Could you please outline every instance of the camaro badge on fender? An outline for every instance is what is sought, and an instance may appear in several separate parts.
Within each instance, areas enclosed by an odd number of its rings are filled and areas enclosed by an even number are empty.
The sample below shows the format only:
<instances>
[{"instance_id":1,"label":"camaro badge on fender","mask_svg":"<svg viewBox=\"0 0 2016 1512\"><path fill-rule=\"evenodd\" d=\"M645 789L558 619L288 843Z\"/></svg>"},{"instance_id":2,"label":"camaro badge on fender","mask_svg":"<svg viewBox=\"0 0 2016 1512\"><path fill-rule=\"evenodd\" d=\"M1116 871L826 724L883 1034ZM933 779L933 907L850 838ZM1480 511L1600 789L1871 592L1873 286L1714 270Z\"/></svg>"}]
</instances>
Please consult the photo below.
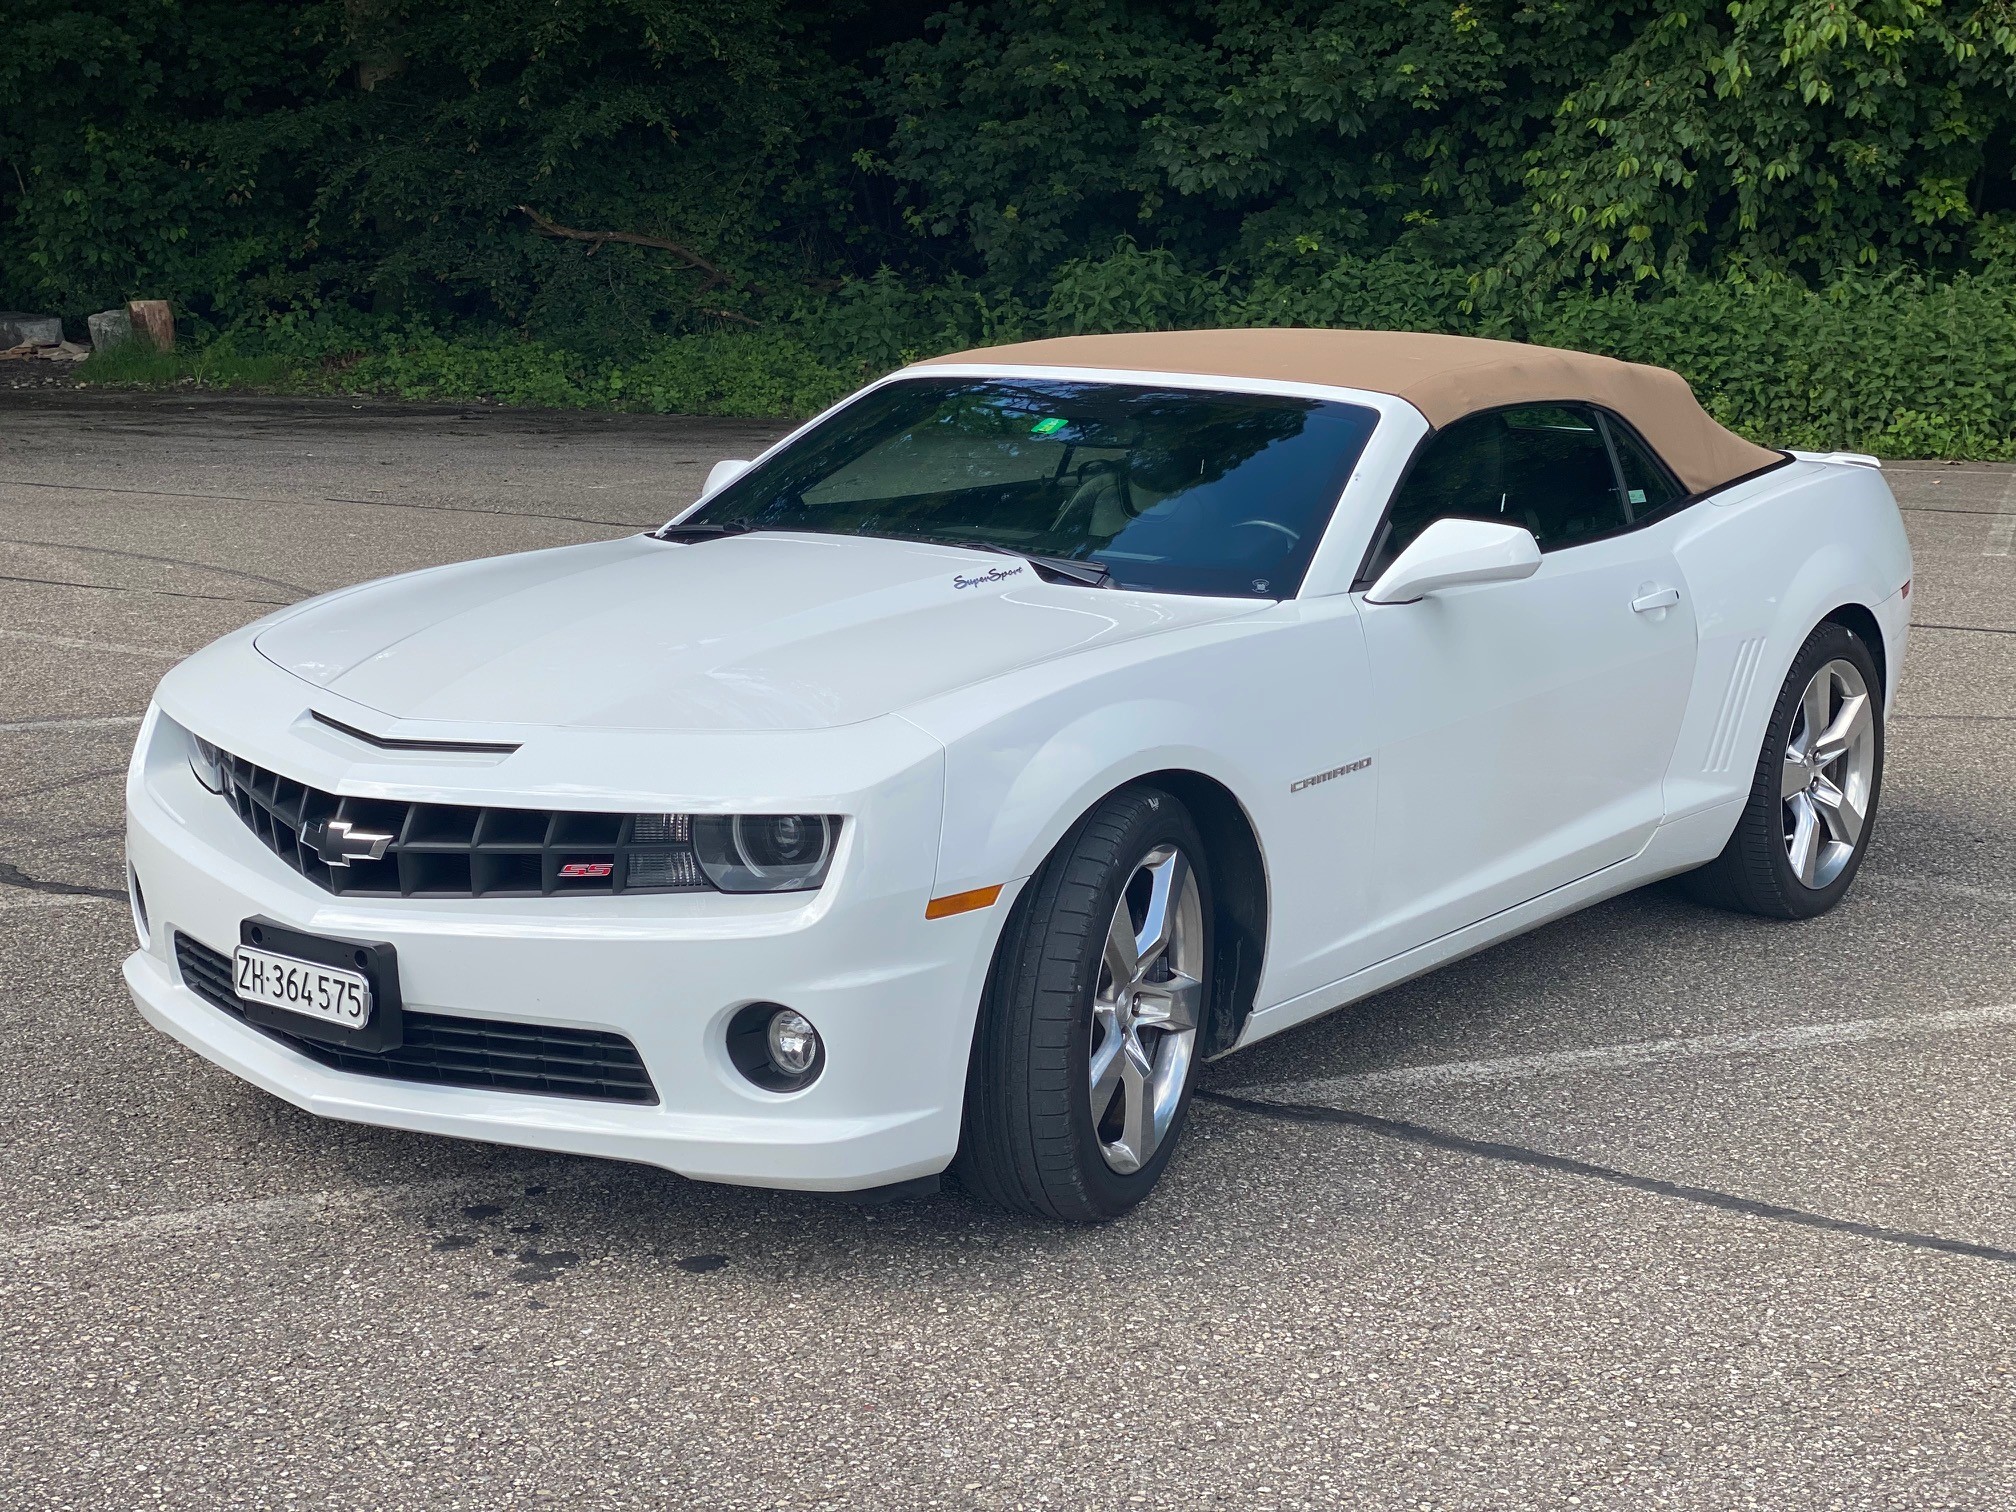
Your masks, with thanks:
<instances>
[{"instance_id":1,"label":"camaro badge on fender","mask_svg":"<svg viewBox=\"0 0 2016 1512\"><path fill-rule=\"evenodd\" d=\"M1364 769L1372 765L1372 758L1368 756L1348 764L1302 779L1291 784L1289 791L1291 795L1309 788Z\"/></svg>"}]
</instances>

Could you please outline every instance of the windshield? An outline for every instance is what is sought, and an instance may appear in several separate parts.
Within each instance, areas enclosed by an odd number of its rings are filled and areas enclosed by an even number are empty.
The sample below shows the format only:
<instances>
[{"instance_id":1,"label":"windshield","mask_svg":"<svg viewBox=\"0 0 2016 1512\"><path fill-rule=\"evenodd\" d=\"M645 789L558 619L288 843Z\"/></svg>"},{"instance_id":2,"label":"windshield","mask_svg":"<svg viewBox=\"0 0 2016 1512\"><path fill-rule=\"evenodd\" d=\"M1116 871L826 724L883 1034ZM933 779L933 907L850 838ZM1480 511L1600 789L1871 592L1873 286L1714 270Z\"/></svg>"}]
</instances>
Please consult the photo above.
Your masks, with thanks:
<instances>
[{"instance_id":1,"label":"windshield","mask_svg":"<svg viewBox=\"0 0 2016 1512\"><path fill-rule=\"evenodd\" d=\"M784 451L745 473L681 523L878 536L980 546L1102 564L1120 587L1166 592L1268 598L1292 597L1378 415L1369 407L1322 400L1036 379L920 379L886 385L838 411Z\"/></svg>"}]
</instances>

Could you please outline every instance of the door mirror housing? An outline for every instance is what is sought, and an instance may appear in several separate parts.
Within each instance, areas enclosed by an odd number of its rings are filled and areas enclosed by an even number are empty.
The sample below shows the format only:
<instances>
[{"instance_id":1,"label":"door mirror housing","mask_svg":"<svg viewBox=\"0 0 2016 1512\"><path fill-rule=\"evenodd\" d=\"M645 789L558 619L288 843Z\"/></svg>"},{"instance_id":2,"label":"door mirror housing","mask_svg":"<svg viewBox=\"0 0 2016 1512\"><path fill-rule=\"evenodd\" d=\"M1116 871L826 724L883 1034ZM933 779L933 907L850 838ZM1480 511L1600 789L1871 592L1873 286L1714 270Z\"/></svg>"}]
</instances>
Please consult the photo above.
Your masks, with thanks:
<instances>
[{"instance_id":1,"label":"door mirror housing","mask_svg":"<svg viewBox=\"0 0 2016 1512\"><path fill-rule=\"evenodd\" d=\"M723 460L713 464L700 495L702 499L709 497L728 485L754 465L750 460Z\"/></svg>"},{"instance_id":2,"label":"door mirror housing","mask_svg":"<svg viewBox=\"0 0 2016 1512\"><path fill-rule=\"evenodd\" d=\"M1535 574L1543 560L1535 536L1525 528L1499 522L1445 517L1434 521L1411 543L1366 592L1365 601L1372 604L1405 604L1445 589L1462 585L1523 580Z\"/></svg>"}]
</instances>

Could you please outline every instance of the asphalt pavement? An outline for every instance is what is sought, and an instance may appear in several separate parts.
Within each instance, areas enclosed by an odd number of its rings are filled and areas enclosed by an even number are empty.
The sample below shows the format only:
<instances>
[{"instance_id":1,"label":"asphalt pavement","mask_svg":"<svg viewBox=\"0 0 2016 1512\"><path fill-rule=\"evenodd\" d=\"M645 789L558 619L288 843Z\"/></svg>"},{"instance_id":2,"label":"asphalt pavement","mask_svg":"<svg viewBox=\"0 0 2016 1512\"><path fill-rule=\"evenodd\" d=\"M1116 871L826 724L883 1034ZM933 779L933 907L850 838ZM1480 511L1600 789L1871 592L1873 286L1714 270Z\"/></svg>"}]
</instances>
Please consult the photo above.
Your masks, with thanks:
<instances>
[{"instance_id":1,"label":"asphalt pavement","mask_svg":"<svg viewBox=\"0 0 2016 1512\"><path fill-rule=\"evenodd\" d=\"M1823 920L1785 926L1703 911L1658 887L1597 907L1209 1067L1185 1145L1152 1202L1103 1229L1004 1218L954 1194L878 1208L688 1183L656 1171L319 1121L228 1076L142 1024L118 981L131 932L122 890L121 771L150 688L176 659L277 604L403 568L621 534L670 516L719 457L751 455L772 425L368 403L0 391L0 1343L0 1504L10 1509L705 1507L1987 1508L2016 1504L2016 943L2016 469L1892 463L1916 554L1915 629L1872 853L1847 904Z\"/></svg>"}]
</instances>

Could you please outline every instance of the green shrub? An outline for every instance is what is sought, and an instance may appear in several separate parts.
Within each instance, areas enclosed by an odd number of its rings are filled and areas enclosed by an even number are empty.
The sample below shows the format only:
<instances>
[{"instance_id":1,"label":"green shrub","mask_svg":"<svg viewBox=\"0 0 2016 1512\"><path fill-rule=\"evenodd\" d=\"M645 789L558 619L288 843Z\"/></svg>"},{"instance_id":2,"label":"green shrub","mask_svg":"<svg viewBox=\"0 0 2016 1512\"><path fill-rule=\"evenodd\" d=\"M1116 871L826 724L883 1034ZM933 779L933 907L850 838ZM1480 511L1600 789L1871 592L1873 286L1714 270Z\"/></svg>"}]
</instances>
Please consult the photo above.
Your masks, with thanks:
<instances>
[{"instance_id":1,"label":"green shrub","mask_svg":"<svg viewBox=\"0 0 2016 1512\"><path fill-rule=\"evenodd\" d=\"M319 371L303 379L303 387L394 395L414 400L487 401L514 406L615 408L640 411L761 417L807 415L825 407L854 387L858 379L822 360L801 339L773 331L737 331L647 339L634 361L603 359L549 343L499 333L385 332L347 350L311 340L305 346L322 362ZM286 334L268 331L260 338L270 348L285 350Z\"/></svg>"},{"instance_id":2,"label":"green shrub","mask_svg":"<svg viewBox=\"0 0 2016 1512\"><path fill-rule=\"evenodd\" d=\"M802 417L826 408L856 386L856 379L822 361L802 342L788 335L759 331L686 336L660 340L637 362L611 369L601 381L609 402L624 408L664 413L705 414L750 417Z\"/></svg>"},{"instance_id":3,"label":"green shrub","mask_svg":"<svg viewBox=\"0 0 2016 1512\"><path fill-rule=\"evenodd\" d=\"M421 400L490 400L504 404L572 408L594 405L604 400L598 377L586 360L543 342L507 337L481 336L467 337L428 333L399 337L341 367L336 378L342 387Z\"/></svg>"},{"instance_id":4,"label":"green shrub","mask_svg":"<svg viewBox=\"0 0 2016 1512\"><path fill-rule=\"evenodd\" d=\"M1939 282L1904 275L1849 277L1818 292L1783 279L1745 287L1705 283L1682 284L1655 301L1623 296L1561 296L1541 304L1527 324L1529 339L1672 367L1687 377L1717 419L1761 441L1800 448L1868 450L1884 456L2016 457L2016 272L1992 269Z\"/></svg>"},{"instance_id":5,"label":"green shrub","mask_svg":"<svg viewBox=\"0 0 2016 1512\"><path fill-rule=\"evenodd\" d=\"M1108 257L1067 262L1040 310L961 281L910 289L888 272L800 302L787 322L642 339L633 355L598 355L494 329L428 330L357 316L299 316L232 331L167 357L133 346L94 356L80 371L86 381L384 393L408 398L753 417L801 417L817 412L860 384L922 356L1043 334L1209 325L1303 325L1441 331L1535 341L1675 368L1690 380L1710 412L1738 431L1771 445L1871 451L1892 457L2016 458L2016 268L2000 263L1943 281L1905 274L1850 276L1817 290L1784 278L1740 284L1676 280L1651 298L1585 291L1474 301L1466 272L1391 255L1377 259L1286 257L1257 271L1187 272L1168 252L1121 243Z\"/></svg>"},{"instance_id":6,"label":"green shrub","mask_svg":"<svg viewBox=\"0 0 2016 1512\"><path fill-rule=\"evenodd\" d=\"M1537 342L1674 368L1689 380L1707 408L1723 423L1762 442L1804 449L1854 449L1895 457L2016 458L2016 267L2004 261L1947 280L1903 273L1849 275L1817 290L1785 277L1738 283L1679 278L1646 292L1581 290L1520 298L1507 291L1480 301L1466 272L1392 254L1376 258L1288 259L1243 280L1227 272L1185 273L1164 251L1140 252L1127 242L1107 258L1066 263L1044 315L1055 330L1086 331L1224 325L1297 325L1447 332Z\"/></svg>"}]
</instances>

